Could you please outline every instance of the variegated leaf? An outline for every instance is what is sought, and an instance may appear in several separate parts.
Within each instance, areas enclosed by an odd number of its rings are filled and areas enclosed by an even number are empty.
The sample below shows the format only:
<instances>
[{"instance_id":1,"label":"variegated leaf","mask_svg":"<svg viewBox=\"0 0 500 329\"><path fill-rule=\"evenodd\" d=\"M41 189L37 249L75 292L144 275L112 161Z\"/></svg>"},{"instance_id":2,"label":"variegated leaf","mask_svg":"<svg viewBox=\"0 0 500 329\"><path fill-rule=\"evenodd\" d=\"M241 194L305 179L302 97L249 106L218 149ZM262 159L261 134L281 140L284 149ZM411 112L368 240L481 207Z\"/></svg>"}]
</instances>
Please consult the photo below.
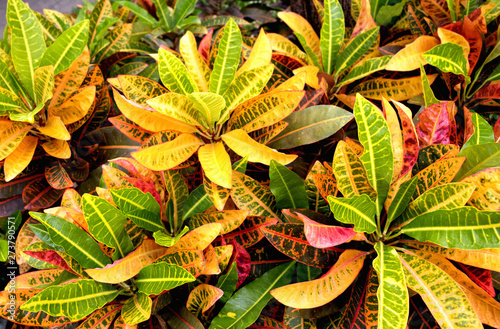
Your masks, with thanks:
<instances>
[{"instance_id":1,"label":"variegated leaf","mask_svg":"<svg viewBox=\"0 0 500 329\"><path fill-rule=\"evenodd\" d=\"M189 294L186 304L186 308L197 317L201 314L205 314L205 312L209 310L224 293L224 291L216 287L206 284L202 283L194 288Z\"/></svg>"},{"instance_id":2,"label":"variegated leaf","mask_svg":"<svg viewBox=\"0 0 500 329\"><path fill-rule=\"evenodd\" d=\"M346 250L339 258L337 262L323 277L309 282L297 283L272 290L271 295L283 304L291 307L302 308L312 308L324 305L331 301L344 292L355 279L362 267L366 254L356 250Z\"/></svg>"},{"instance_id":3,"label":"variegated leaf","mask_svg":"<svg viewBox=\"0 0 500 329\"><path fill-rule=\"evenodd\" d=\"M159 54L159 71L161 79L166 88L172 92L185 95L199 91L194 79L182 62L182 61L169 51L164 49L160 49Z\"/></svg>"},{"instance_id":4,"label":"variegated leaf","mask_svg":"<svg viewBox=\"0 0 500 329\"><path fill-rule=\"evenodd\" d=\"M362 195L360 196L356 195L350 198L337 198L332 196L328 196L328 201L335 217L338 221L349 224L354 224L354 230L357 232L373 233L377 229L377 225L375 221L376 209L375 203L366 195Z\"/></svg>"}]
</instances>

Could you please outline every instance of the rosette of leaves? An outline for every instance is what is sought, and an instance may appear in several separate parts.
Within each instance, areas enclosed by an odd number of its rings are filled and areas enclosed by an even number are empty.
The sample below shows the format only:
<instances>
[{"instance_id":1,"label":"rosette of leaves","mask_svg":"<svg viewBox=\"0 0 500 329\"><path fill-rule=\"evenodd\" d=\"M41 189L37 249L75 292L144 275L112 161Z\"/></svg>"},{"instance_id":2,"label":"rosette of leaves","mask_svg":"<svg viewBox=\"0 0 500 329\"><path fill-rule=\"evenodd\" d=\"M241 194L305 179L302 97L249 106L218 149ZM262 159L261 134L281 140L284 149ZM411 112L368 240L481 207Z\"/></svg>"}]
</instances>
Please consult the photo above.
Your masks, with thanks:
<instances>
[{"instance_id":1,"label":"rosette of leaves","mask_svg":"<svg viewBox=\"0 0 500 329\"><path fill-rule=\"evenodd\" d=\"M386 46L381 48L382 53L391 52L394 56L387 65L386 70L398 72L408 72L430 63L427 69L440 72L437 82L440 88L435 88L439 99L456 99L460 108L464 106L474 110L488 111L487 106L495 106L494 99L498 98L496 85L498 80L500 69L497 64L497 47L492 34L487 29L496 31L497 25L495 21L500 12L498 5L493 3L481 5L473 1L468 1L463 3L420 1L421 8L409 5L405 29L412 34L398 38ZM421 98L415 98L414 102L420 104L424 103ZM422 70L422 79L426 79ZM425 99L427 107L429 99ZM439 102L435 98L432 102Z\"/></svg>"},{"instance_id":2,"label":"rosette of leaves","mask_svg":"<svg viewBox=\"0 0 500 329\"><path fill-rule=\"evenodd\" d=\"M286 165L294 160L296 156L279 153L263 144L284 128L284 124L280 121L293 112L304 94L302 90L304 82L303 76L292 79L267 93L260 94L273 73L273 65L269 64L271 55L271 50L265 34L261 33L249 59L238 69L241 53L241 36L239 27L231 21L225 26L212 71L197 51L194 36L188 32L180 41L181 59L175 53L161 49L159 55L159 72L166 89L150 81L121 76L112 84L124 93L128 100L115 91L115 100L123 115L148 131L156 132L138 151L133 153L133 157L143 165L154 170L165 170L189 166L193 163L192 156L197 154L205 176L218 188L226 189L231 188L231 161L226 146L242 157L248 157L248 161L269 164L272 159ZM142 90L133 94L132 88Z\"/></svg>"},{"instance_id":3,"label":"rosette of leaves","mask_svg":"<svg viewBox=\"0 0 500 329\"><path fill-rule=\"evenodd\" d=\"M331 268L319 278L275 289L270 292L277 300L293 309L317 309L332 315L320 321L348 327L356 323L363 323L370 327L406 328L409 321L430 321L442 327L458 327L465 323L470 327L482 327L482 323L495 327L499 326L500 303L494 299L490 270L496 270L500 261L499 237L500 217L497 188L499 171L495 166L499 159L500 144L493 142L493 131L480 124L474 124L474 134L462 150L455 144L433 144L425 146L418 142L422 134L412 123L410 110L402 104L395 101L396 111L387 101L383 101L383 112L358 94L354 110L361 144L339 141L331 167L316 165L311 178L316 184L316 190L308 184L307 192L314 192L328 200L334 219L316 212L300 210L287 212L287 216L296 223L270 225L261 229L268 239L277 249L296 260L315 267L324 267L332 255L339 255ZM423 311L410 307L409 288L419 294L433 318L426 317ZM345 309L337 316L332 314L344 305ZM348 300L335 302L341 294ZM312 203L313 209L325 212ZM293 240L292 248L285 248ZM476 137L489 136L483 140Z\"/></svg>"},{"instance_id":4,"label":"rosette of leaves","mask_svg":"<svg viewBox=\"0 0 500 329\"><path fill-rule=\"evenodd\" d=\"M207 215L190 223L191 231L186 227L180 234L173 236L168 233L161 219L160 203L149 193L145 193L136 188L123 187L108 191L109 200L87 194L81 197L75 192L67 194L60 207L48 209L43 213L30 212L31 218L20 232L20 238L32 237L30 244L21 253L24 261L39 270L26 273L18 277L16 289L16 311L13 321L19 324L37 326L50 326L79 321L82 328L90 327L97 319L109 325L115 319L129 325L134 325L158 316L158 312L172 300L177 298L174 288L193 280L200 275L216 275L228 265L234 246L213 247L211 243L218 236L236 229L246 217L246 211L217 212L215 216ZM4 302L0 315L8 317ZM9 291L3 291L1 296L8 296Z\"/></svg>"},{"instance_id":5,"label":"rosette of leaves","mask_svg":"<svg viewBox=\"0 0 500 329\"><path fill-rule=\"evenodd\" d=\"M341 91L342 87L368 76L375 72L383 70L391 56L381 56L377 49L380 42L379 29L371 17L367 1L363 2L362 12L353 31L346 30L343 8L337 0L331 0L324 3L324 7L316 0L315 4L323 23L319 37L308 21L296 13L290 12L279 12L278 17L286 23L293 31L303 50L281 35L277 34L268 34L275 54L275 59L294 73L307 72L307 84L315 89L323 89L330 98Z\"/></svg>"},{"instance_id":6,"label":"rosette of leaves","mask_svg":"<svg viewBox=\"0 0 500 329\"><path fill-rule=\"evenodd\" d=\"M89 68L89 52L86 47L89 21L83 21L66 30L47 48L43 35L43 30L32 11L21 0L9 1L7 9L9 29L11 30L10 43L4 43L1 51L0 70L3 78L0 82L2 126L0 139L5 183L1 183L1 198L11 198L3 204L2 212L6 215L17 209L23 208L23 203L28 205L28 209L38 209L52 205L62 194L63 189L74 185L73 181L83 181L88 173L88 163L72 150L72 135L82 126L88 127L97 125L105 119L109 110L109 96L103 88L104 82L102 73L98 67Z\"/></svg>"},{"instance_id":7,"label":"rosette of leaves","mask_svg":"<svg viewBox=\"0 0 500 329\"><path fill-rule=\"evenodd\" d=\"M141 57L140 54L147 54L155 51L149 44L140 39L152 30L148 24L129 18L130 11L126 8L119 8L116 4L115 9L109 0L98 0L93 4L86 2L83 7L76 11L76 15L63 14L53 10L44 10L45 15L35 12L36 17L43 28L45 43L49 46L63 32L85 20L89 21L87 44L90 51L91 63L101 63L101 68L105 73L112 66L118 62L131 57L140 57L145 63L149 57ZM123 72L130 72L134 66L136 72L141 72L147 65L139 66L136 62L135 65L129 65L128 69L123 69Z\"/></svg>"}]
</instances>

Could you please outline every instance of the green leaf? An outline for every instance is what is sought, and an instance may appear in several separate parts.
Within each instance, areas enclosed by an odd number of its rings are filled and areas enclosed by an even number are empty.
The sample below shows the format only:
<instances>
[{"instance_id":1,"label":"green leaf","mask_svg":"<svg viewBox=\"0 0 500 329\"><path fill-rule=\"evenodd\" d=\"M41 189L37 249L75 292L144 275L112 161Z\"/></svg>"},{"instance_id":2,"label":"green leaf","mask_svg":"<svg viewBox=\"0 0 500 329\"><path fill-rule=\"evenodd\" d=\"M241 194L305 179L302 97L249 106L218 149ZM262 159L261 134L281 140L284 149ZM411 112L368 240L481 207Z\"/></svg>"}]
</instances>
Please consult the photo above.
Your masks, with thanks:
<instances>
[{"instance_id":1,"label":"green leaf","mask_svg":"<svg viewBox=\"0 0 500 329\"><path fill-rule=\"evenodd\" d=\"M131 297L125 302L121 311L121 316L127 325L134 325L147 320L151 317L152 300L149 296L143 293L138 293Z\"/></svg>"},{"instance_id":2,"label":"green leaf","mask_svg":"<svg viewBox=\"0 0 500 329\"><path fill-rule=\"evenodd\" d=\"M177 1L175 4L173 14L173 28L174 28L178 27L182 20L190 14L192 13L195 7L197 0L186 0L182 1Z\"/></svg>"},{"instance_id":3,"label":"green leaf","mask_svg":"<svg viewBox=\"0 0 500 329\"><path fill-rule=\"evenodd\" d=\"M270 290L289 284L291 281L295 266L295 262L288 262L272 269L260 277L254 280L239 290L230 298L216 317L212 321L209 329L244 329L248 327L257 320L261 311L264 307L272 298Z\"/></svg>"},{"instance_id":4,"label":"green leaf","mask_svg":"<svg viewBox=\"0 0 500 329\"><path fill-rule=\"evenodd\" d=\"M383 56L369 59L365 61L360 65L354 67L342 80L338 85L339 87L353 82L365 77L373 73L384 69L387 64L392 57L391 55L386 55L388 56Z\"/></svg>"},{"instance_id":5,"label":"green leaf","mask_svg":"<svg viewBox=\"0 0 500 329\"><path fill-rule=\"evenodd\" d=\"M31 98L34 98L34 77L35 71L40 65L40 61L46 49L46 47L41 26L36 17L26 4L19 0L10 0L7 5L7 21L11 31L11 49L12 59L17 73L24 87Z\"/></svg>"},{"instance_id":6,"label":"green leaf","mask_svg":"<svg viewBox=\"0 0 500 329\"><path fill-rule=\"evenodd\" d=\"M245 174L247 165L248 163L248 156L246 156L242 158L234 163L233 162L232 169L239 172L243 174Z\"/></svg>"},{"instance_id":7,"label":"green leaf","mask_svg":"<svg viewBox=\"0 0 500 329\"><path fill-rule=\"evenodd\" d=\"M417 185L418 180L416 179L419 177L413 177L412 179L402 183L397 192L394 198L391 203L387 212L387 220L386 227L390 227L389 226L393 221L393 220L400 216L405 210L408 204L411 200L415 192Z\"/></svg>"},{"instance_id":8,"label":"green leaf","mask_svg":"<svg viewBox=\"0 0 500 329\"><path fill-rule=\"evenodd\" d=\"M235 76L241 56L242 40L241 33L237 24L232 19L224 26L223 35L218 46L218 51L210 78L210 87L209 85L210 92L221 95L226 91L233 80Z\"/></svg>"},{"instance_id":9,"label":"green leaf","mask_svg":"<svg viewBox=\"0 0 500 329\"><path fill-rule=\"evenodd\" d=\"M391 180L393 175L393 153L391 143L391 135L388 125L383 116L382 112L374 105L359 94L356 97L356 102L354 108L354 113L358 127L358 137L364 148L364 152L360 157L366 169L370 183L377 193L376 210L377 215L381 213L382 205L387 197Z\"/></svg>"},{"instance_id":10,"label":"green leaf","mask_svg":"<svg viewBox=\"0 0 500 329\"><path fill-rule=\"evenodd\" d=\"M26 113L10 113L9 115L9 119L13 121L19 122L23 122L34 123L35 115L39 113L40 111L44 109L45 105L44 103L41 103L37 105L35 109L30 112Z\"/></svg>"},{"instance_id":11,"label":"green leaf","mask_svg":"<svg viewBox=\"0 0 500 329\"><path fill-rule=\"evenodd\" d=\"M378 329L390 328L399 329L405 329L407 324L409 312L409 303L408 290L406 287L405 277L402 264L395 249L389 246L385 246L382 242L378 241L375 245L378 257L374 259L373 266L377 273L379 284L377 292L378 304Z\"/></svg>"},{"instance_id":12,"label":"green leaf","mask_svg":"<svg viewBox=\"0 0 500 329\"><path fill-rule=\"evenodd\" d=\"M182 225L183 221L182 220L183 207L188 197L188 189L183 176L178 170L168 170L163 173L164 179L165 184L168 192L169 197L167 207L167 214L168 220L174 232L178 231Z\"/></svg>"},{"instance_id":13,"label":"green leaf","mask_svg":"<svg viewBox=\"0 0 500 329\"><path fill-rule=\"evenodd\" d=\"M54 82L54 70L52 65L47 66L42 66L38 68L35 72L35 89L34 91L35 103L39 105L44 103L53 98Z\"/></svg>"},{"instance_id":14,"label":"green leaf","mask_svg":"<svg viewBox=\"0 0 500 329\"><path fill-rule=\"evenodd\" d=\"M84 268L101 268L112 262L102 251L99 246L86 232L75 225L62 218L47 214L30 212L30 216L44 224L48 231L52 242L62 247L66 253L72 257Z\"/></svg>"},{"instance_id":15,"label":"green leaf","mask_svg":"<svg viewBox=\"0 0 500 329\"><path fill-rule=\"evenodd\" d=\"M124 258L126 255L134 249L133 245L130 238L124 228L126 221L126 217L116 208L104 199L88 194L84 194L82 198L82 211L83 209L85 219L89 227L89 231L96 240L110 247L115 248L115 252L113 255L113 260Z\"/></svg>"},{"instance_id":16,"label":"green leaf","mask_svg":"<svg viewBox=\"0 0 500 329\"><path fill-rule=\"evenodd\" d=\"M237 263L233 262L229 271L224 275L220 276L217 283L216 287L224 291L223 296L218 300L224 304L228 301L236 289L238 278Z\"/></svg>"},{"instance_id":17,"label":"green leaf","mask_svg":"<svg viewBox=\"0 0 500 329\"><path fill-rule=\"evenodd\" d=\"M167 31L172 31L175 27L173 24L173 17L172 9L167 6L167 2L163 0L152 0L152 1L155 6L157 10L157 16L159 17L162 27Z\"/></svg>"},{"instance_id":18,"label":"green leaf","mask_svg":"<svg viewBox=\"0 0 500 329\"><path fill-rule=\"evenodd\" d=\"M375 22L380 26L384 25L388 26L392 25L394 21L401 17L401 14L406 4L409 0L402 0L395 3L391 5L387 4L380 7L377 11L375 17Z\"/></svg>"},{"instance_id":19,"label":"green leaf","mask_svg":"<svg viewBox=\"0 0 500 329\"><path fill-rule=\"evenodd\" d=\"M294 112L283 120L289 125L276 137L267 145L275 149L286 149L313 143L328 137L335 133L351 120L353 119L353 115L342 108L330 105L319 105L306 108L298 112Z\"/></svg>"},{"instance_id":20,"label":"green leaf","mask_svg":"<svg viewBox=\"0 0 500 329\"><path fill-rule=\"evenodd\" d=\"M189 229L186 225L181 232L174 237L170 236L172 235L167 234L162 231L158 231L153 234L156 243L162 246L169 247L170 247L176 244L179 240L181 238L189 231Z\"/></svg>"},{"instance_id":21,"label":"green leaf","mask_svg":"<svg viewBox=\"0 0 500 329\"><path fill-rule=\"evenodd\" d=\"M137 16L138 19L142 21L146 22L154 26L158 25L158 21L152 16L148 13L148 11L136 4L128 1L117 1L118 4L128 9Z\"/></svg>"},{"instance_id":22,"label":"green leaf","mask_svg":"<svg viewBox=\"0 0 500 329\"><path fill-rule=\"evenodd\" d=\"M85 20L65 31L59 36L51 46L46 49L40 62L40 66L52 65L54 68L54 73L55 75L67 69L81 54L87 43L89 32L89 20Z\"/></svg>"},{"instance_id":23,"label":"green leaf","mask_svg":"<svg viewBox=\"0 0 500 329\"><path fill-rule=\"evenodd\" d=\"M376 40L379 32L379 27L377 27L364 32L359 34L352 40L348 44L337 59L335 65L335 76L338 77L346 70L356 63L368 50L373 44Z\"/></svg>"},{"instance_id":24,"label":"green leaf","mask_svg":"<svg viewBox=\"0 0 500 329\"><path fill-rule=\"evenodd\" d=\"M270 181L270 189L276 199L277 208L281 209L302 208L308 209L309 205L304 182L298 175L283 165L274 160L271 160L269 171Z\"/></svg>"},{"instance_id":25,"label":"green leaf","mask_svg":"<svg viewBox=\"0 0 500 329\"><path fill-rule=\"evenodd\" d=\"M343 44L344 39L345 27L343 10L338 0L326 0L324 3L324 19L320 34L320 50L321 48L323 66L325 73L332 74L338 54Z\"/></svg>"},{"instance_id":26,"label":"green leaf","mask_svg":"<svg viewBox=\"0 0 500 329\"><path fill-rule=\"evenodd\" d=\"M205 190L203 185L200 185L194 190L190 193L184 205L183 209L183 213L182 220L185 220L198 213L202 213L209 208L214 205L213 204Z\"/></svg>"},{"instance_id":27,"label":"green leaf","mask_svg":"<svg viewBox=\"0 0 500 329\"><path fill-rule=\"evenodd\" d=\"M149 295L153 294L157 295L166 290L169 290L179 286L185 283L195 281L195 277L182 267L174 264L168 264L164 262L160 262L160 263L149 265L143 268L139 273L135 282L139 291Z\"/></svg>"},{"instance_id":28,"label":"green leaf","mask_svg":"<svg viewBox=\"0 0 500 329\"><path fill-rule=\"evenodd\" d=\"M0 87L5 89L16 95L20 93L24 95L23 89L20 83L15 75L13 71L14 67L12 65L12 71L10 67L0 59Z\"/></svg>"},{"instance_id":29,"label":"green leaf","mask_svg":"<svg viewBox=\"0 0 500 329\"><path fill-rule=\"evenodd\" d=\"M313 65L319 68L321 72L323 71L323 67L319 57L311 48L307 43L307 41L305 37L301 34L297 32L294 32L295 35L304 49L307 55L308 62Z\"/></svg>"},{"instance_id":30,"label":"green leaf","mask_svg":"<svg viewBox=\"0 0 500 329\"><path fill-rule=\"evenodd\" d=\"M95 4L95 6L92 11L89 21L89 29L90 37L88 43L90 44L100 39L97 37L99 25L100 27L106 19L113 17L113 10L111 4L109 0L101 0Z\"/></svg>"},{"instance_id":31,"label":"green leaf","mask_svg":"<svg viewBox=\"0 0 500 329\"><path fill-rule=\"evenodd\" d=\"M161 80L167 89L172 92L187 95L194 92L198 92L198 88L193 78L184 65L181 60L169 51L161 48L159 52L159 72Z\"/></svg>"},{"instance_id":32,"label":"green leaf","mask_svg":"<svg viewBox=\"0 0 500 329\"><path fill-rule=\"evenodd\" d=\"M165 228L162 223L160 215L157 213L153 213L146 209L137 209L126 214L126 217L132 221L138 226L150 231L154 232L164 230Z\"/></svg>"},{"instance_id":33,"label":"green leaf","mask_svg":"<svg viewBox=\"0 0 500 329\"><path fill-rule=\"evenodd\" d=\"M110 285L97 282L93 280L79 280L76 282L67 284L63 286L54 286L45 289L25 303L20 306L22 310L34 312L42 311L53 316L64 316L74 321L82 319L93 312L94 310L102 308L105 304L112 301L120 293Z\"/></svg>"},{"instance_id":34,"label":"green leaf","mask_svg":"<svg viewBox=\"0 0 500 329\"><path fill-rule=\"evenodd\" d=\"M439 104L440 102L435 96L430 86L430 84L424 69L423 65L420 66L420 71L423 89L423 94L426 108L434 104Z\"/></svg>"},{"instance_id":35,"label":"green leaf","mask_svg":"<svg viewBox=\"0 0 500 329\"><path fill-rule=\"evenodd\" d=\"M459 207L451 210L439 210L427 213L418 217L402 229L402 233L406 234L420 241L424 242L429 241L447 248L454 248L470 250L476 250L488 248L498 248L500 241L500 212L490 211L480 211L472 207Z\"/></svg>"},{"instance_id":36,"label":"green leaf","mask_svg":"<svg viewBox=\"0 0 500 329\"><path fill-rule=\"evenodd\" d=\"M474 128L474 133L470 137L464 144L461 149L464 149L469 146L473 145L477 145L489 143L494 143L495 141L493 130L489 123L480 115L476 113L471 113L471 117Z\"/></svg>"},{"instance_id":37,"label":"green leaf","mask_svg":"<svg viewBox=\"0 0 500 329\"><path fill-rule=\"evenodd\" d=\"M376 204L365 194L359 196L357 195L350 198L340 198L329 196L327 199L336 220L349 224L354 224L354 230L357 232L373 233L377 228L375 220Z\"/></svg>"},{"instance_id":38,"label":"green leaf","mask_svg":"<svg viewBox=\"0 0 500 329\"><path fill-rule=\"evenodd\" d=\"M160 215L160 206L155 198L149 193L145 193L137 188L125 188L117 190L110 190L111 196L112 194L113 201L125 215L133 212L139 209L146 210L155 214Z\"/></svg>"},{"instance_id":39,"label":"green leaf","mask_svg":"<svg viewBox=\"0 0 500 329\"><path fill-rule=\"evenodd\" d=\"M466 157L466 159L459 171L457 173L453 180L455 181L459 181L466 177L467 177L485 169L498 166L500 162L500 143L487 143L464 148L459 152L458 156L462 157Z\"/></svg>"},{"instance_id":40,"label":"green leaf","mask_svg":"<svg viewBox=\"0 0 500 329\"><path fill-rule=\"evenodd\" d=\"M453 209L459 207L464 206L473 194L475 187L473 184L465 183L450 183L448 184L440 185L428 190L423 193L416 199L408 205L407 209L403 213L401 219L402 222L407 223L424 214L434 211L443 209Z\"/></svg>"},{"instance_id":41,"label":"green leaf","mask_svg":"<svg viewBox=\"0 0 500 329\"><path fill-rule=\"evenodd\" d=\"M13 113L24 112L24 106L20 98L14 93L9 90L1 88L0 91L0 115L7 115Z\"/></svg>"},{"instance_id":42,"label":"green leaf","mask_svg":"<svg viewBox=\"0 0 500 329\"><path fill-rule=\"evenodd\" d=\"M42 241L49 246L55 250L61 251L65 250L63 248L58 246L59 245L54 244L50 238L49 232L45 226L46 225L40 224L28 224L28 226L35 235Z\"/></svg>"},{"instance_id":43,"label":"green leaf","mask_svg":"<svg viewBox=\"0 0 500 329\"><path fill-rule=\"evenodd\" d=\"M448 72L464 76L466 80L471 80L467 75L467 60L464 55L462 47L457 44L452 43L448 42L434 47L430 50L426 52L422 55L425 60L430 64L438 68L443 72Z\"/></svg>"},{"instance_id":44,"label":"green leaf","mask_svg":"<svg viewBox=\"0 0 500 329\"><path fill-rule=\"evenodd\" d=\"M208 125L211 126L218 121L222 112L226 106L225 100L222 96L215 94L207 92L200 92L188 95L188 98L193 102L195 107L198 111L203 117Z\"/></svg>"}]
</instances>

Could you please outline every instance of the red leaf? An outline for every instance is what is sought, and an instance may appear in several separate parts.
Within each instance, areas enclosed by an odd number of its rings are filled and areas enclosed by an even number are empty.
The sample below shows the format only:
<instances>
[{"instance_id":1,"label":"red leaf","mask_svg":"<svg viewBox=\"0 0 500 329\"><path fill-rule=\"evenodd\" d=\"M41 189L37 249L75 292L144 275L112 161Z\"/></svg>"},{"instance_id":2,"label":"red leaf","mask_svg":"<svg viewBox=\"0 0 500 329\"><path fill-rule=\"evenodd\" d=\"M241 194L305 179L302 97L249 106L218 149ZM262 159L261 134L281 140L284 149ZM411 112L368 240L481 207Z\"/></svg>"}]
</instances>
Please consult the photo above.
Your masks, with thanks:
<instances>
[{"instance_id":1,"label":"red leaf","mask_svg":"<svg viewBox=\"0 0 500 329\"><path fill-rule=\"evenodd\" d=\"M440 102L442 103L432 105L428 107L420 114L419 119L420 119L416 126L417 135L420 143L420 148L427 146L437 144L452 144L452 131L455 130L454 134L456 137L456 126L454 120L450 120L453 112L454 102Z\"/></svg>"},{"instance_id":2,"label":"red leaf","mask_svg":"<svg viewBox=\"0 0 500 329\"><path fill-rule=\"evenodd\" d=\"M150 137L152 136L152 133L142 128L135 124L130 120L123 115L120 115L115 117L108 119L117 129L131 139L137 142L143 143Z\"/></svg>"},{"instance_id":3,"label":"red leaf","mask_svg":"<svg viewBox=\"0 0 500 329\"><path fill-rule=\"evenodd\" d=\"M495 141L498 142L500 142L500 117L499 117L496 122L493 128Z\"/></svg>"},{"instance_id":4,"label":"red leaf","mask_svg":"<svg viewBox=\"0 0 500 329\"><path fill-rule=\"evenodd\" d=\"M464 21L461 35L462 34L468 42L470 46L470 51L468 60L470 67L468 74L470 75L478 61L481 55L482 48L483 44L481 33L477 30L474 24L468 17L464 17Z\"/></svg>"},{"instance_id":5,"label":"red leaf","mask_svg":"<svg viewBox=\"0 0 500 329\"><path fill-rule=\"evenodd\" d=\"M245 281L248 276L250 272L251 266L250 261L251 261L249 253L239 244L235 240L231 240L230 244L234 247L233 255L232 259L237 263L238 280L236 288L237 288Z\"/></svg>"},{"instance_id":6,"label":"red leaf","mask_svg":"<svg viewBox=\"0 0 500 329\"><path fill-rule=\"evenodd\" d=\"M304 224L304 230L307 240L313 247L318 248L327 248L339 245L347 242L351 240L356 234L356 233L352 228L348 228L336 226L331 226L322 224L315 221L300 213L296 214L303 220Z\"/></svg>"},{"instance_id":7,"label":"red leaf","mask_svg":"<svg viewBox=\"0 0 500 329\"><path fill-rule=\"evenodd\" d=\"M468 108L464 106L463 108L464 114L464 132L463 141L464 143L471 137L474 132L474 126L473 126L471 114Z\"/></svg>"},{"instance_id":8,"label":"red leaf","mask_svg":"<svg viewBox=\"0 0 500 329\"><path fill-rule=\"evenodd\" d=\"M401 171L400 176L401 177L410 172L417 161L418 157L419 149L419 145L417 136L412 122L412 118L407 116L405 112L395 103L401 123L403 139L403 167Z\"/></svg>"},{"instance_id":9,"label":"red leaf","mask_svg":"<svg viewBox=\"0 0 500 329\"><path fill-rule=\"evenodd\" d=\"M311 107L319 104L325 93L323 89L315 89L317 90L312 90L306 91L305 95L304 96L299 103L298 107L293 111L299 111L309 107Z\"/></svg>"},{"instance_id":10,"label":"red leaf","mask_svg":"<svg viewBox=\"0 0 500 329\"><path fill-rule=\"evenodd\" d=\"M74 273L74 272L71 268L61 256L54 250L47 250L45 251L23 251L26 255L51 264L56 266L64 270Z\"/></svg>"},{"instance_id":11,"label":"red leaf","mask_svg":"<svg viewBox=\"0 0 500 329\"><path fill-rule=\"evenodd\" d=\"M73 187L73 183L68 173L62 166L59 161L55 161L51 166L45 168L45 176L49 185L56 189L64 189L68 188Z\"/></svg>"},{"instance_id":12,"label":"red leaf","mask_svg":"<svg viewBox=\"0 0 500 329\"><path fill-rule=\"evenodd\" d=\"M201 41L198 48L198 51L202 57L205 61L208 61L209 52L211 44L213 33L213 28L211 28Z\"/></svg>"},{"instance_id":13,"label":"red leaf","mask_svg":"<svg viewBox=\"0 0 500 329\"><path fill-rule=\"evenodd\" d=\"M300 59L289 56L285 54L279 53L273 53L272 56L272 60L273 60L282 65L291 71L304 66L307 64L303 62Z\"/></svg>"},{"instance_id":14,"label":"red leaf","mask_svg":"<svg viewBox=\"0 0 500 329\"><path fill-rule=\"evenodd\" d=\"M30 210L37 210L43 208L47 208L53 205L63 194L65 190L58 190L51 187L46 180L45 177L42 177L29 183L24 190L22 196L24 203L26 204L25 209Z\"/></svg>"},{"instance_id":15,"label":"red leaf","mask_svg":"<svg viewBox=\"0 0 500 329\"><path fill-rule=\"evenodd\" d=\"M480 268L460 263L458 263L459 267L468 275L470 279L487 292L491 297L496 297L495 290L493 286L493 282L491 272L490 270Z\"/></svg>"},{"instance_id":16,"label":"red leaf","mask_svg":"<svg viewBox=\"0 0 500 329\"><path fill-rule=\"evenodd\" d=\"M500 99L500 83L496 83L494 84L490 84L487 86L482 88L473 95L474 99L488 99L492 98L496 99Z\"/></svg>"}]
</instances>

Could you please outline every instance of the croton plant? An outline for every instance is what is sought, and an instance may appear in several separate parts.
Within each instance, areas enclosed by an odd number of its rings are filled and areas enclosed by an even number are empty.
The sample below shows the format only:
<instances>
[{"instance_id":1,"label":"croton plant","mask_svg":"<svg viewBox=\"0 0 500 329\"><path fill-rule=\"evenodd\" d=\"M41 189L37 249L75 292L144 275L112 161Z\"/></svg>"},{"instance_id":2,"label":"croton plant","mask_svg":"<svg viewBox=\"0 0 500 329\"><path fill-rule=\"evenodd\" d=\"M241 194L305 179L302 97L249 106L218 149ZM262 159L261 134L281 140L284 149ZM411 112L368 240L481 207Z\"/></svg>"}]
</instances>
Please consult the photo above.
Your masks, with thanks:
<instances>
[{"instance_id":1,"label":"croton plant","mask_svg":"<svg viewBox=\"0 0 500 329\"><path fill-rule=\"evenodd\" d=\"M4 40L0 40L0 165L0 261L17 276L1 278L0 315L13 328L131 328L194 329L500 328L500 184L499 45L500 1L369 0L279 1L272 2L151 0L85 2L68 15L50 9L38 14L20 0L8 0ZM309 21L290 10L302 6L317 11L319 22Z\"/></svg>"}]
</instances>

